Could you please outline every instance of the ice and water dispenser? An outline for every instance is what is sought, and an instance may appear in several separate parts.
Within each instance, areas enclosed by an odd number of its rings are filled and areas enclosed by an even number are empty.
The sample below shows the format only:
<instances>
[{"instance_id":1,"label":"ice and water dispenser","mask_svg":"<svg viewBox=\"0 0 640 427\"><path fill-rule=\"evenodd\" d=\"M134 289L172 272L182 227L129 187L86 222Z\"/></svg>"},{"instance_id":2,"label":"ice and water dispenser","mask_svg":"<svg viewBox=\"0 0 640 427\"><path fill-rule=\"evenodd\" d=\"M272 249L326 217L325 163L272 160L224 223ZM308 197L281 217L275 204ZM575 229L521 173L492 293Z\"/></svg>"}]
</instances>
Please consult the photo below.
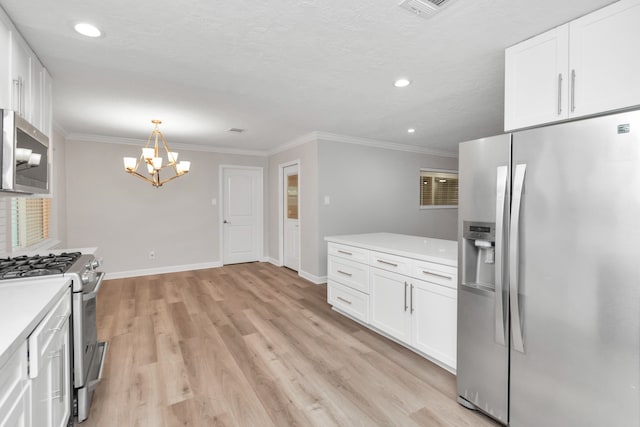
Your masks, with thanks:
<instances>
[{"instance_id":1,"label":"ice and water dispenser","mask_svg":"<svg viewBox=\"0 0 640 427\"><path fill-rule=\"evenodd\" d=\"M463 266L462 273L462 284L474 288L495 290L495 223L463 221L463 236L462 259Z\"/></svg>"}]
</instances>

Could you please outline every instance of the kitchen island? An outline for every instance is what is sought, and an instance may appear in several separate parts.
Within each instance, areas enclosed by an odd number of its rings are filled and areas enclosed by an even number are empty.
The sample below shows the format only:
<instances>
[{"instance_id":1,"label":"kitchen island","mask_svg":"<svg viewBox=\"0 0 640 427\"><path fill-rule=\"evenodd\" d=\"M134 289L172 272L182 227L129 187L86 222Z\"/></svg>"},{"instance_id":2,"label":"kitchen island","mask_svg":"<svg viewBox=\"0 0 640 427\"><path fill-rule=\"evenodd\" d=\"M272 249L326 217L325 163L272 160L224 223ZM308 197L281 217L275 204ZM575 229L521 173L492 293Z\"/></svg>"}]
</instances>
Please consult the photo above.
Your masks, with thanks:
<instances>
[{"instance_id":1,"label":"kitchen island","mask_svg":"<svg viewBox=\"0 0 640 427\"><path fill-rule=\"evenodd\" d=\"M446 240L388 233L371 233L325 237L328 244L328 269L327 298L333 309L386 336L450 371L455 373L456 366L457 316L457 242Z\"/></svg>"}]
</instances>

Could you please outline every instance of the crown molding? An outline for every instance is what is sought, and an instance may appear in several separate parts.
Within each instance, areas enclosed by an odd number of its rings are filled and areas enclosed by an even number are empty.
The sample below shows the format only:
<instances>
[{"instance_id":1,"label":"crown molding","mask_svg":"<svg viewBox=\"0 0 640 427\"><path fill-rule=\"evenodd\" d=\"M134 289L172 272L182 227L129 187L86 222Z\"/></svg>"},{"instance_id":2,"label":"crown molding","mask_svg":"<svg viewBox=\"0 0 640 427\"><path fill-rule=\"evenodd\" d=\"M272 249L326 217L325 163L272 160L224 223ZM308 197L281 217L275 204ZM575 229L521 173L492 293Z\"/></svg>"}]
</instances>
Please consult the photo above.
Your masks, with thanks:
<instances>
[{"instance_id":1,"label":"crown molding","mask_svg":"<svg viewBox=\"0 0 640 427\"><path fill-rule=\"evenodd\" d=\"M457 152L431 149L424 147L406 144L395 143L391 142L365 138L342 135L324 132L316 132L317 139L321 140L359 145L392 150L437 156L451 158L458 158Z\"/></svg>"},{"instance_id":2,"label":"crown molding","mask_svg":"<svg viewBox=\"0 0 640 427\"><path fill-rule=\"evenodd\" d=\"M103 143L123 145L128 145L143 146L148 142L144 140L132 138L128 138L107 136L90 134L85 134L73 133L65 136L65 141ZM256 150L246 150L209 146L205 146L190 144L171 143L171 148L181 150L201 152L210 152L224 154L230 154L256 156L265 157L269 155L268 151Z\"/></svg>"},{"instance_id":3,"label":"crown molding","mask_svg":"<svg viewBox=\"0 0 640 427\"><path fill-rule=\"evenodd\" d=\"M273 149L268 151L268 155L270 156L281 152L286 151L305 144L311 142L318 140L318 132L314 131L303 135L287 143L280 145Z\"/></svg>"},{"instance_id":4,"label":"crown molding","mask_svg":"<svg viewBox=\"0 0 640 427\"><path fill-rule=\"evenodd\" d=\"M450 158L458 158L458 153L441 150L435 150L424 147L371 139L330 133L326 132L314 131L297 138L292 141L279 146L269 151L268 154L273 155L280 152L285 151L310 142L321 140L333 142L345 143L385 149L415 153Z\"/></svg>"},{"instance_id":5,"label":"crown molding","mask_svg":"<svg viewBox=\"0 0 640 427\"><path fill-rule=\"evenodd\" d=\"M52 124L53 131L59 134L64 138L66 139L68 135L68 133L58 122L54 120Z\"/></svg>"}]
</instances>

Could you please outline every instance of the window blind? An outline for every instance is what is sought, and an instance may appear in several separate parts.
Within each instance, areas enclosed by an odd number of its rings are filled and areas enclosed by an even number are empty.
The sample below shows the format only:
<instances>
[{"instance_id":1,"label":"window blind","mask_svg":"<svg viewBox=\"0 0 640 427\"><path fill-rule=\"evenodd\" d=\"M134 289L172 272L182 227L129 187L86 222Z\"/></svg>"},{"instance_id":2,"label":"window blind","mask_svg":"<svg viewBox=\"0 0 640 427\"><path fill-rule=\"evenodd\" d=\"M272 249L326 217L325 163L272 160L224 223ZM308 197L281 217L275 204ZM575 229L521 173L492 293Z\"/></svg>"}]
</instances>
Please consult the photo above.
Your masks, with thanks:
<instances>
[{"instance_id":1,"label":"window blind","mask_svg":"<svg viewBox=\"0 0 640 427\"><path fill-rule=\"evenodd\" d=\"M421 171L420 176L420 206L454 206L458 204L458 175L455 173L431 171Z\"/></svg>"},{"instance_id":2,"label":"window blind","mask_svg":"<svg viewBox=\"0 0 640 427\"><path fill-rule=\"evenodd\" d=\"M12 198L12 248L26 248L48 238L49 234L50 204L50 199L46 198Z\"/></svg>"}]
</instances>

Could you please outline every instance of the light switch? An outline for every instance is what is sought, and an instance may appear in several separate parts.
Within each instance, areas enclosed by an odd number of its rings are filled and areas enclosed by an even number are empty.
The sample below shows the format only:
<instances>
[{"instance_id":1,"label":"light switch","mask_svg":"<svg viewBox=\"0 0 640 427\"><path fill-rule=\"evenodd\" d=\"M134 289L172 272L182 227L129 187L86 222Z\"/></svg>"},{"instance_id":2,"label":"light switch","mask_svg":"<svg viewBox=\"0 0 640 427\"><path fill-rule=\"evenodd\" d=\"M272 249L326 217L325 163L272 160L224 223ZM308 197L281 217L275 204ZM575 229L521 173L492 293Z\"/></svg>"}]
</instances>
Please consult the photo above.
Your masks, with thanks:
<instances>
[{"instance_id":1,"label":"light switch","mask_svg":"<svg viewBox=\"0 0 640 427\"><path fill-rule=\"evenodd\" d=\"M326 195L325 194L323 204L326 206L330 205L330 196Z\"/></svg>"},{"instance_id":2,"label":"light switch","mask_svg":"<svg viewBox=\"0 0 640 427\"><path fill-rule=\"evenodd\" d=\"M217 200L216 198L212 198L211 201L212 206L216 206L217 204Z\"/></svg>"}]
</instances>

